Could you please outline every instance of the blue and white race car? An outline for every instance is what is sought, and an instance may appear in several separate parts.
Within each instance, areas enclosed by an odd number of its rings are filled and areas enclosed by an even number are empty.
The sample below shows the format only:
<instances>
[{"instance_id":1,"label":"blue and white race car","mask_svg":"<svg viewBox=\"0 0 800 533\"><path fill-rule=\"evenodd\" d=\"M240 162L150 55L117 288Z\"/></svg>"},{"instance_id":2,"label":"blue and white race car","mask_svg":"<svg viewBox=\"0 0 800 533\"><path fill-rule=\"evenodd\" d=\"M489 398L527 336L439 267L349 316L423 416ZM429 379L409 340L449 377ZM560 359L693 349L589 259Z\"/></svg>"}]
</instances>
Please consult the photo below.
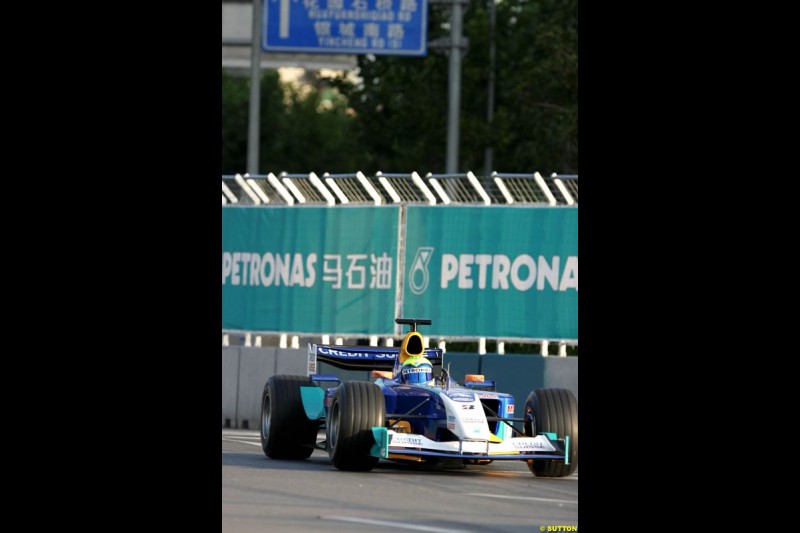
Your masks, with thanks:
<instances>
[{"instance_id":1,"label":"blue and white race car","mask_svg":"<svg viewBox=\"0 0 800 533\"><path fill-rule=\"evenodd\" d=\"M529 394L521 417L514 418L514 399L512 395L496 392L495 383L477 375L466 375L463 384L453 380L443 366L444 352L440 349L425 349L417 325L431 324L429 319L398 319L397 323L411 325L400 347L339 346L308 344L308 375L274 375L265 383L261 405L261 440L264 453L272 459L306 459L317 449L326 450L334 466L340 470L369 471L382 459L403 462L425 462L460 461L466 464L487 464L495 460L525 460L533 474L544 477L563 477L574 473L578 463L578 402L570 390L558 388L538 388ZM404 382L400 371L402 362L422 356L439 369L432 380L419 383ZM316 374L319 360L338 368L370 370L374 381L341 381L335 374ZM325 429L325 439L317 439L320 429Z\"/></svg>"}]
</instances>

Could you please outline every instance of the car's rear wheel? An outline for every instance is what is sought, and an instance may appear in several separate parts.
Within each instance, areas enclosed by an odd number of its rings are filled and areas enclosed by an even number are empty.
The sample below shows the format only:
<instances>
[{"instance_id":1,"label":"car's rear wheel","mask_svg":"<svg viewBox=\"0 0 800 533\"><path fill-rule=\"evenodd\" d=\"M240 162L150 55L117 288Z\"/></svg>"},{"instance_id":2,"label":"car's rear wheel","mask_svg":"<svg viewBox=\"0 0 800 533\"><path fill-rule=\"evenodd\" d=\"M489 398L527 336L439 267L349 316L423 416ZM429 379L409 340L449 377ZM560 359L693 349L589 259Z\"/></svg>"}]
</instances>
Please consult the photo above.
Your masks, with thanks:
<instances>
[{"instance_id":1,"label":"car's rear wheel","mask_svg":"<svg viewBox=\"0 0 800 533\"><path fill-rule=\"evenodd\" d=\"M385 400L380 387L373 383L353 381L343 383L335 392L328 416L327 425L327 443L329 456L336 469L355 471L369 471L377 465L379 458L370 455L370 449L375 442L372 431L373 427L383 427L385 423Z\"/></svg>"},{"instance_id":2,"label":"car's rear wheel","mask_svg":"<svg viewBox=\"0 0 800 533\"><path fill-rule=\"evenodd\" d=\"M577 400L571 390L560 388L540 388L531 392L526 400L524 430L526 435L533 436L546 432L555 433L560 438L569 435L568 465L562 460L552 460L544 459L527 461L529 468L534 475L541 477L562 477L570 475L576 470L578 463L578 409Z\"/></svg>"},{"instance_id":3,"label":"car's rear wheel","mask_svg":"<svg viewBox=\"0 0 800 533\"><path fill-rule=\"evenodd\" d=\"M275 459L306 459L313 453L319 422L309 420L303 407L300 391L300 386L314 386L309 377L296 375L274 375L269 378L262 393L261 412L261 438L262 448L266 456Z\"/></svg>"}]
</instances>

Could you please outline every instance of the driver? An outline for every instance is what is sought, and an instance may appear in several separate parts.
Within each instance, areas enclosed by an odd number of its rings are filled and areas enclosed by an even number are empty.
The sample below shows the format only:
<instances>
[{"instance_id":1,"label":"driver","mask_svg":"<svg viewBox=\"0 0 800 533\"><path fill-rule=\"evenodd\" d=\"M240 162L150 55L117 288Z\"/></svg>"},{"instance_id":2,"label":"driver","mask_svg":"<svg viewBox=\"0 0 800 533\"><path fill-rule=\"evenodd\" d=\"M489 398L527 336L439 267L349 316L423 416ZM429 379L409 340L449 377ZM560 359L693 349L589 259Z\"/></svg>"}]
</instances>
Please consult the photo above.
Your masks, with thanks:
<instances>
[{"instance_id":1,"label":"driver","mask_svg":"<svg viewBox=\"0 0 800 533\"><path fill-rule=\"evenodd\" d=\"M425 357L423 338L419 332L415 331L410 331L406 335L401 345L400 352L396 360L393 374L397 380L407 384L411 384L432 386L435 382L433 375L433 367L431 361Z\"/></svg>"},{"instance_id":2,"label":"driver","mask_svg":"<svg viewBox=\"0 0 800 533\"><path fill-rule=\"evenodd\" d=\"M411 357L407 358L403 364L400 371L400 378L402 382L406 384L432 386L434 383L432 363L425 357L421 356Z\"/></svg>"}]
</instances>

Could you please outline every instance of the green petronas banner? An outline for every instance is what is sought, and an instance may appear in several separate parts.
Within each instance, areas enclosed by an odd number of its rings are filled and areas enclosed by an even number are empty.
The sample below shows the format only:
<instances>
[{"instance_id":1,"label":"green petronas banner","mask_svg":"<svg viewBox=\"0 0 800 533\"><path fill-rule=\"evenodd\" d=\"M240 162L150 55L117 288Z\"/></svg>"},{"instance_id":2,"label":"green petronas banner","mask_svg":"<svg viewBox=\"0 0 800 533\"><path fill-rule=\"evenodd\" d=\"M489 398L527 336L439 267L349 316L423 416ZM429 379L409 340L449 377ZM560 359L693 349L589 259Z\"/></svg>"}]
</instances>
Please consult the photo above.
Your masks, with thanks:
<instances>
[{"instance_id":1,"label":"green petronas banner","mask_svg":"<svg viewBox=\"0 0 800 533\"><path fill-rule=\"evenodd\" d=\"M225 206L222 210L222 329L229 330L305 333L337 333L390 334L394 331L396 280L398 207L247 207Z\"/></svg>"},{"instance_id":2,"label":"green petronas banner","mask_svg":"<svg viewBox=\"0 0 800 533\"><path fill-rule=\"evenodd\" d=\"M522 207L411 207L407 207L404 282L402 312L404 316L431 318L433 324L425 329L428 335L512 338L578 340L578 209L571 207L536 208Z\"/></svg>"}]
</instances>

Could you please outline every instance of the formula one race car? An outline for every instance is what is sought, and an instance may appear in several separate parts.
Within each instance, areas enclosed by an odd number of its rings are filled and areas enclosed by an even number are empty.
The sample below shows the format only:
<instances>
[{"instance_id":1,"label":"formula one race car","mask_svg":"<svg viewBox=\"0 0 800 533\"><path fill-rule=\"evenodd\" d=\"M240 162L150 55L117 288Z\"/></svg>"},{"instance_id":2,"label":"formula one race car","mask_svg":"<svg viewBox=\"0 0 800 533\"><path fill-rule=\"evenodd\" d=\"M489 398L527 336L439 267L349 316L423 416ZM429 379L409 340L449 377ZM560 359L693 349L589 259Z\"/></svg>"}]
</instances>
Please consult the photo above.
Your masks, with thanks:
<instances>
[{"instance_id":1,"label":"formula one race car","mask_svg":"<svg viewBox=\"0 0 800 533\"><path fill-rule=\"evenodd\" d=\"M340 470L369 471L381 460L434 463L458 461L467 464L487 464L495 460L525 460L533 475L545 477L563 477L574 473L578 463L578 417L577 400L570 390L558 388L538 388L528 395L522 417L514 418L514 399L512 395L496 392L494 382L477 375L466 375L462 385L452 379L443 364L443 350L425 349L417 325L430 325L430 319L397 319L395 323L411 325L400 347L339 346L308 344L308 376L276 375L269 378L263 390L261 406L261 444L266 456L275 459L306 459L317 449L326 450L334 466ZM335 374L317 374L317 361L323 361L337 368L370 370L374 381L340 381ZM428 373L428 367L439 366L437 374ZM325 429L325 439L318 442L318 432ZM522 425L522 431L514 426L515 422Z\"/></svg>"}]
</instances>

